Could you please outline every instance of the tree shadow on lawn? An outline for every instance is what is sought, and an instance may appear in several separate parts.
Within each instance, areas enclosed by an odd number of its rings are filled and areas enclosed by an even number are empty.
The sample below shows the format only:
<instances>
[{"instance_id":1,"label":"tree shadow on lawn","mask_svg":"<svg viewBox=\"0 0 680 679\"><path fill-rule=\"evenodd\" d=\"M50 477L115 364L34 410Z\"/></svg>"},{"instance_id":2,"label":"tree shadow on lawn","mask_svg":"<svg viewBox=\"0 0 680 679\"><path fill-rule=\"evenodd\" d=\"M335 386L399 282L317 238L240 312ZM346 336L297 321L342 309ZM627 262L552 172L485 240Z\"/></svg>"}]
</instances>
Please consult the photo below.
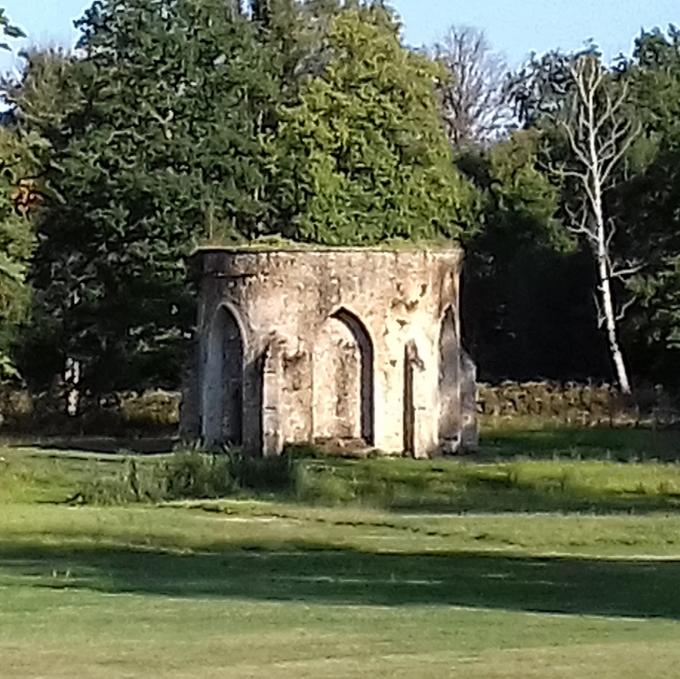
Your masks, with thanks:
<instances>
[{"instance_id":1,"label":"tree shadow on lawn","mask_svg":"<svg viewBox=\"0 0 680 679\"><path fill-rule=\"evenodd\" d=\"M563 489L559 488L559 479L539 478L534 485L529 481L471 477L466 479L462 488L450 491L446 497L429 499L424 494L408 499L403 499L398 496L383 504L391 510L418 513L457 514L463 512L503 513L548 512L607 514L643 515L661 512L677 512L680 508L680 497L676 492L655 495L639 491L602 490L595 488L567 486Z\"/></svg>"},{"instance_id":2,"label":"tree shadow on lawn","mask_svg":"<svg viewBox=\"0 0 680 679\"><path fill-rule=\"evenodd\" d=\"M680 619L680 561L597 560L578 558L532 558L482 553L414 554L370 553L348 550L333 550L302 542L271 551L245 545L212 552L184 554L94 547L74 550L4 544L0 548L0 576L17 577L31 586L73 590L83 589L109 593L131 593L190 598L228 598L259 601L284 601L341 605L441 605L551 613Z\"/></svg>"},{"instance_id":3,"label":"tree shadow on lawn","mask_svg":"<svg viewBox=\"0 0 680 679\"><path fill-rule=\"evenodd\" d=\"M33 443L33 447L39 448L50 451L76 451L94 453L119 455L123 452L143 455L164 454L171 453L178 441L178 437L168 436L143 437L85 436L61 437L55 436L53 437L45 437Z\"/></svg>"},{"instance_id":4,"label":"tree shadow on lawn","mask_svg":"<svg viewBox=\"0 0 680 679\"><path fill-rule=\"evenodd\" d=\"M556 427L536 430L491 430L481 433L481 451L476 457L480 461L526 457L533 459L574 459L607 460L626 462L654 459L662 461L675 461L680 459L680 432L676 429L620 428L598 427Z\"/></svg>"}]
</instances>

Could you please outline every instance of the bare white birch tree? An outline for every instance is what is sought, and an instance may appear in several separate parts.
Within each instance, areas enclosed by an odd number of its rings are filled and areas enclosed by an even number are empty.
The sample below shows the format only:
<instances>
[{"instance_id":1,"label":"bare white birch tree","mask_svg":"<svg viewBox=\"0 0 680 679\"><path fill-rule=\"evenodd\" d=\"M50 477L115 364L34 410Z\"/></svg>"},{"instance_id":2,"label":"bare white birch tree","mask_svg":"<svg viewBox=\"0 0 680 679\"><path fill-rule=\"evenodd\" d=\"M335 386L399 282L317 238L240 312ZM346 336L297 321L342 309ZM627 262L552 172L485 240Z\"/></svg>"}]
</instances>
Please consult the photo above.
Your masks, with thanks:
<instances>
[{"instance_id":1,"label":"bare white birch tree","mask_svg":"<svg viewBox=\"0 0 680 679\"><path fill-rule=\"evenodd\" d=\"M484 33L476 28L452 26L440 42L436 43L431 50L431 57L443 66L448 77L440 86L442 113L450 143L457 148L472 144L484 144L495 140L508 130L514 119L513 110L506 86L508 68L503 58L493 51Z\"/></svg>"},{"instance_id":2,"label":"bare white birch tree","mask_svg":"<svg viewBox=\"0 0 680 679\"><path fill-rule=\"evenodd\" d=\"M599 326L605 331L609 350L619 388L626 394L631 393L631 385L619 338L619 325L633 300L618 305L614 297L613 282L624 282L641 269L640 263L633 261L619 262L613 255L613 244L616 234L616 220L606 212L606 195L616 184L625 155L641 130L626 115L627 84L624 80L613 89L611 76L595 54L582 54L569 61L568 70L570 90L566 115L558 121L567 138L571 159L557 170L564 179L573 181L576 192L580 199L578 208L570 213L569 229L587 242L595 260L597 275L596 301Z\"/></svg>"}]
</instances>

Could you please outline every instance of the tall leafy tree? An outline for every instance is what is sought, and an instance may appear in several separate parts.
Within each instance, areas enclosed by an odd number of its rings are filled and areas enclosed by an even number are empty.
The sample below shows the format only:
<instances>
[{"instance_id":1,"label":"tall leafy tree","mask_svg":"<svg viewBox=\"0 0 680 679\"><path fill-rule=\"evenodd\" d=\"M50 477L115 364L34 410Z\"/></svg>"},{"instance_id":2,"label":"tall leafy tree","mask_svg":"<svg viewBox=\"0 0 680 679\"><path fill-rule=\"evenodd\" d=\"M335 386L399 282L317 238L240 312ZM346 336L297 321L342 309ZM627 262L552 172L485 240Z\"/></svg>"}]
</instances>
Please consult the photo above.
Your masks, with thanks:
<instances>
[{"instance_id":1,"label":"tall leafy tree","mask_svg":"<svg viewBox=\"0 0 680 679\"><path fill-rule=\"evenodd\" d=\"M549 378L556 379L586 379L591 376L601 377L607 374L607 366L601 361L604 347L592 322L591 305L592 266L588 257L567 234L560 219L560 191L540 163L542 140L538 130L523 130L488 148L471 148L457 160L458 164L483 195L482 229L467 244L463 291L463 329L466 346L478 363L482 380Z\"/></svg>"},{"instance_id":2,"label":"tall leafy tree","mask_svg":"<svg viewBox=\"0 0 680 679\"><path fill-rule=\"evenodd\" d=\"M622 66L630 85L631 110L643 132L627 156L628 178L616 195L616 208L625 219L624 248L645 265L629 283L638 301L627 333L629 342L634 346L635 368L650 379L677 382L680 371L680 59L680 32L672 26L666 34L658 29L642 33L638 38L632 59Z\"/></svg>"},{"instance_id":3,"label":"tall leafy tree","mask_svg":"<svg viewBox=\"0 0 680 679\"><path fill-rule=\"evenodd\" d=\"M31 294L27 282L28 267L34 246L34 236L29 214L34 204L35 186L31 171L30 157L20 138L12 128L0 127L0 379L18 375L10 351L18 324L25 319Z\"/></svg>"},{"instance_id":4,"label":"tall leafy tree","mask_svg":"<svg viewBox=\"0 0 680 679\"><path fill-rule=\"evenodd\" d=\"M179 371L180 345L194 317L186 282L186 257L197 242L212 239L229 242L257 236L267 230L269 204L264 198L269 160L263 139L273 122L272 109L278 94L267 51L258 39L255 26L237 12L237 5L217 0L97 0L80 21L82 58L72 60L62 74L60 88L68 93L66 109L57 114L35 106L39 84L31 87L32 68L14 95L17 116L24 129L48 130L53 149L45 177L60 199L46 202L39 221L40 243L32 276L45 315L52 319L56 363L76 358L84 367L83 386L95 392L131 383L142 384L145 375L174 382Z\"/></svg>"},{"instance_id":5,"label":"tall leafy tree","mask_svg":"<svg viewBox=\"0 0 680 679\"><path fill-rule=\"evenodd\" d=\"M278 141L277 179L281 200L281 231L298 240L328 244L370 244L393 238L415 239L458 238L470 230L475 220L475 191L453 166L451 152L440 121L434 89L439 70L428 59L404 48L400 43L398 26L392 15L380 6L345 8L331 22L325 41L326 50L321 70L306 77L294 102L281 108Z\"/></svg>"},{"instance_id":6,"label":"tall leafy tree","mask_svg":"<svg viewBox=\"0 0 680 679\"><path fill-rule=\"evenodd\" d=\"M9 353L18 323L24 319L30 295L26 279L34 244L33 230L28 218L35 194L35 186L31 152L40 142L33 134L21 139L11 122L6 120L0 130L0 379L18 375ZM4 8L0 8L0 30L7 39L24 37L23 31L11 23L5 12ZM0 49L10 50L10 43L2 42Z\"/></svg>"}]
</instances>

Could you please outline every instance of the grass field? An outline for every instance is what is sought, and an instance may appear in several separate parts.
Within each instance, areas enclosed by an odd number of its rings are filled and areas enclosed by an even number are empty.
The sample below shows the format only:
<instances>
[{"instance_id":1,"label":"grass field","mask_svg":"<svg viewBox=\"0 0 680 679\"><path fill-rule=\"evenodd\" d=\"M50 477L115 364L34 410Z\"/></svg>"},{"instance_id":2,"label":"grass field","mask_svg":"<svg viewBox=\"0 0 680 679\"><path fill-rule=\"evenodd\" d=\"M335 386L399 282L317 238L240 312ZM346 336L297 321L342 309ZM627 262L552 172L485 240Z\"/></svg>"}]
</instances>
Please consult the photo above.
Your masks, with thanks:
<instances>
[{"instance_id":1,"label":"grass field","mask_svg":"<svg viewBox=\"0 0 680 679\"><path fill-rule=\"evenodd\" d=\"M119 457L0 449L0 678L59 677L380 677L603 678L680 677L680 511L680 467L672 463L674 440L668 435L661 455L657 435L635 433L634 440L597 433L555 432L550 445L542 435L495 433L478 460L417 463L410 461L303 461L290 490L277 493L239 491L232 498L107 507L79 506L67 502L90 477L115 477L123 463Z\"/></svg>"}]
</instances>

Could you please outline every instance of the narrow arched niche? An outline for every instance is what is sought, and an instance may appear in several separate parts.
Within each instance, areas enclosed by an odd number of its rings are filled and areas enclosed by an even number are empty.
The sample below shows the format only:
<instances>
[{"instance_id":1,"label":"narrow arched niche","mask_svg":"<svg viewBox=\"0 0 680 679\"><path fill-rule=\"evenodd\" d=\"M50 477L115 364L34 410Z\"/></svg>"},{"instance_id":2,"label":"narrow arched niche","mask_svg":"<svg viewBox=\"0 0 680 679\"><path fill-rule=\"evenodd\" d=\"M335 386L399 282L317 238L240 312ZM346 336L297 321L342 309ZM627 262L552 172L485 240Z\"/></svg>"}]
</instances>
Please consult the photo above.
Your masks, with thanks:
<instances>
[{"instance_id":1,"label":"narrow arched niche","mask_svg":"<svg viewBox=\"0 0 680 679\"><path fill-rule=\"evenodd\" d=\"M317 337L314 349L313 374L314 402L313 406L314 440L360 440L369 445L374 444L374 357L373 344L367 329L357 316L343 308L331 315L323 324Z\"/></svg>"},{"instance_id":2,"label":"narrow arched niche","mask_svg":"<svg viewBox=\"0 0 680 679\"><path fill-rule=\"evenodd\" d=\"M452 307L448 307L440 323L439 348L439 378L438 382L439 400L439 441L444 450L451 452L459 446L461 426L460 397L460 350L455 313Z\"/></svg>"},{"instance_id":3,"label":"narrow arched niche","mask_svg":"<svg viewBox=\"0 0 680 679\"><path fill-rule=\"evenodd\" d=\"M405 347L403 363L404 363L404 383L403 406L403 428L404 452L409 455L414 456L416 451L415 432L416 425L415 420L414 371L416 365L417 357L417 349L414 342L410 341Z\"/></svg>"},{"instance_id":4,"label":"narrow arched niche","mask_svg":"<svg viewBox=\"0 0 680 679\"><path fill-rule=\"evenodd\" d=\"M221 306L216 312L209 335L205 368L204 385L202 399L203 403L202 432L204 442L209 445L240 446L243 439L243 390L244 344L243 337L239 323L234 313L225 306Z\"/></svg>"}]
</instances>

